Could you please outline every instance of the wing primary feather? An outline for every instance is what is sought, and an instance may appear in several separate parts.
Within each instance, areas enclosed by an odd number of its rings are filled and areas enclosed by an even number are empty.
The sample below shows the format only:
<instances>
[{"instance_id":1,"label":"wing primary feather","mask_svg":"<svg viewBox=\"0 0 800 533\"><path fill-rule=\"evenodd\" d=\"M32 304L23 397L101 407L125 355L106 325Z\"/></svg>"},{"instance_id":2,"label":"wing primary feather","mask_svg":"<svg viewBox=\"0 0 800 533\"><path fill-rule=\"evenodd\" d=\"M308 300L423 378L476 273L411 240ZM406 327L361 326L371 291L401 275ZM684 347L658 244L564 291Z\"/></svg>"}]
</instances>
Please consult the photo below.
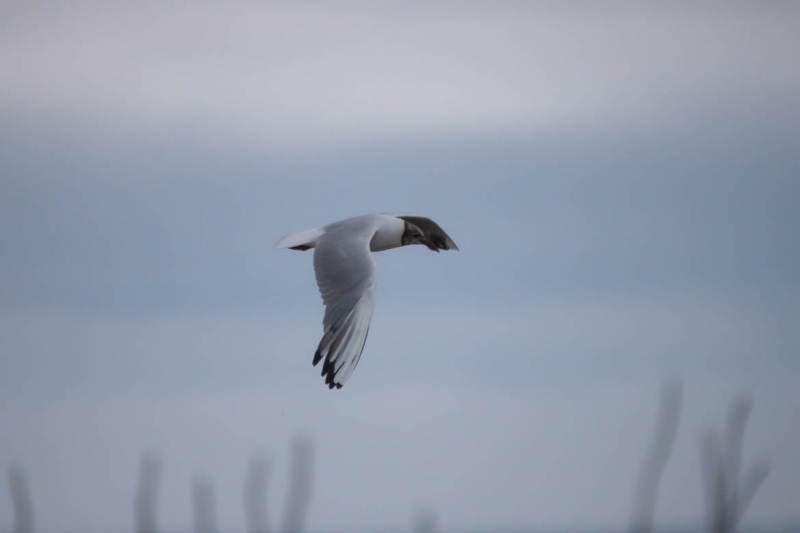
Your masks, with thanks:
<instances>
[{"instance_id":1,"label":"wing primary feather","mask_svg":"<svg viewBox=\"0 0 800 533\"><path fill-rule=\"evenodd\" d=\"M331 389L335 385L338 389L349 378L363 353L369 330L369 320L364 324L364 317L353 313L347 317L345 324L338 328L338 332L330 342L328 346L324 346L318 349L319 358L325 357L320 376L325 377L325 382ZM363 338L359 339L360 335L359 330L365 331Z\"/></svg>"},{"instance_id":2,"label":"wing primary feather","mask_svg":"<svg viewBox=\"0 0 800 533\"><path fill-rule=\"evenodd\" d=\"M358 354L354 359L350 370L347 377L349 378L349 374L353 372L359 361L365 347L369 331L369 326L367 326L367 330L364 337L364 341Z\"/></svg>"},{"instance_id":3,"label":"wing primary feather","mask_svg":"<svg viewBox=\"0 0 800 533\"><path fill-rule=\"evenodd\" d=\"M320 347L318 347L315 353L314 357L312 361L312 366L316 366L322 358L322 354L320 350Z\"/></svg>"},{"instance_id":4,"label":"wing primary feather","mask_svg":"<svg viewBox=\"0 0 800 533\"><path fill-rule=\"evenodd\" d=\"M323 337L320 342L316 351L312 362L312 366L316 366L318 364L322 357L324 357L328 350L332 338L338 330L338 327L333 327L323 335Z\"/></svg>"},{"instance_id":5,"label":"wing primary feather","mask_svg":"<svg viewBox=\"0 0 800 533\"><path fill-rule=\"evenodd\" d=\"M330 388L328 389L333 389L336 384L333 379L334 373L332 368L333 364L330 360L326 359L325 363L323 365L323 369L322 374L325 378L325 384Z\"/></svg>"},{"instance_id":6,"label":"wing primary feather","mask_svg":"<svg viewBox=\"0 0 800 533\"><path fill-rule=\"evenodd\" d=\"M368 245L380 225L380 217L374 217L353 220L327 229L315 245L314 268L318 287L326 309L323 321L324 332L311 362L315 366L321 362L321 375L329 389L340 389L347 380L363 351L367 332L374 308L374 292L377 280L375 263Z\"/></svg>"}]
</instances>

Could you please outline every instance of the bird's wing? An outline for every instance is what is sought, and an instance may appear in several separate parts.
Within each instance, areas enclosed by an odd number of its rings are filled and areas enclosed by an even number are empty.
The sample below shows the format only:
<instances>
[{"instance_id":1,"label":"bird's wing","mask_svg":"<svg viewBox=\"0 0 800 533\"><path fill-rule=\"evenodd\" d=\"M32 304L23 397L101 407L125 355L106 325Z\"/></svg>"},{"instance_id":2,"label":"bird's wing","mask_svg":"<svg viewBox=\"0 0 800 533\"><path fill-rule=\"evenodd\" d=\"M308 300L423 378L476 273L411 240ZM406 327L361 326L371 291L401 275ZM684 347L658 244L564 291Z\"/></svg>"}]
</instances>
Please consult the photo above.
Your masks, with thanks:
<instances>
[{"instance_id":1,"label":"bird's wing","mask_svg":"<svg viewBox=\"0 0 800 533\"><path fill-rule=\"evenodd\" d=\"M424 232L426 238L439 249L448 250L459 250L457 246L442 228L434 221L427 217L419 215L403 213L382 213L382 214L405 220L417 226L420 230Z\"/></svg>"},{"instance_id":2,"label":"bird's wing","mask_svg":"<svg viewBox=\"0 0 800 533\"><path fill-rule=\"evenodd\" d=\"M323 321L324 334L313 359L313 366L324 358L322 373L329 388L341 388L351 375L359 360L365 344L374 308L374 293L377 282L377 268L369 248L371 239L377 229L371 224L366 223L355 226L350 225L336 228L322 236L318 242L314 254L314 266L317 283L326 309Z\"/></svg>"}]
</instances>

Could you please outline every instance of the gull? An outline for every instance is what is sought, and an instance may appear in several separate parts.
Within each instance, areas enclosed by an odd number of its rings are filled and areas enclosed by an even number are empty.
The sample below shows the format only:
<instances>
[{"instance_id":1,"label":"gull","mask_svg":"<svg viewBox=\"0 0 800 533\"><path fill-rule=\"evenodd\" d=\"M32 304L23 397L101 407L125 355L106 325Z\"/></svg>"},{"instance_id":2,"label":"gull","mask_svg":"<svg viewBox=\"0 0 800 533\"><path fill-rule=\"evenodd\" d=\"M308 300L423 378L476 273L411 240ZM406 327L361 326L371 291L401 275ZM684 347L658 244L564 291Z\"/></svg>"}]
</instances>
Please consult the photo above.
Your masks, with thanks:
<instances>
[{"instance_id":1,"label":"gull","mask_svg":"<svg viewBox=\"0 0 800 533\"><path fill-rule=\"evenodd\" d=\"M321 375L330 389L340 389L353 373L363 351L374 309L377 280L377 266L371 253L409 245L424 245L437 253L441 250L458 250L457 246L438 224L425 216L397 213L377 213L349 218L317 228L288 234L275 245L276 249L308 250L315 249L313 259L316 280L325 308L323 323L323 335L312 361L314 367L324 358Z\"/></svg>"}]
</instances>

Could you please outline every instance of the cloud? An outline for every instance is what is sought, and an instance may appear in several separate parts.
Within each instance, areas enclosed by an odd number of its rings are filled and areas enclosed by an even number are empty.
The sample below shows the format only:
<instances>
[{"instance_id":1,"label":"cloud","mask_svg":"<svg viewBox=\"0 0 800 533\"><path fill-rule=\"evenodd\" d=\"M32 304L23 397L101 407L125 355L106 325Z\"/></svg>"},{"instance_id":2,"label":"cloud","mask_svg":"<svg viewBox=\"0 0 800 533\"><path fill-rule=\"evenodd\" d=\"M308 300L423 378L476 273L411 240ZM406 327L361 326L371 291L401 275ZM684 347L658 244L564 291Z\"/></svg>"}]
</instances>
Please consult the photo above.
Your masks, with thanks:
<instances>
[{"instance_id":1,"label":"cloud","mask_svg":"<svg viewBox=\"0 0 800 533\"><path fill-rule=\"evenodd\" d=\"M209 134L219 143L248 144L262 149L328 145L348 140L473 132L548 131L575 128L674 124L689 101L699 106L727 100L745 106L770 95L791 95L800 87L797 28L800 12L790 6L709 8L648 7L535 7L513 2L491 8L479 5L371 5L355 3L309 7L276 4L75 6L16 13L4 27L0 57L3 75L2 106L63 116L65 121L88 116L158 131L178 123Z\"/></svg>"}]
</instances>

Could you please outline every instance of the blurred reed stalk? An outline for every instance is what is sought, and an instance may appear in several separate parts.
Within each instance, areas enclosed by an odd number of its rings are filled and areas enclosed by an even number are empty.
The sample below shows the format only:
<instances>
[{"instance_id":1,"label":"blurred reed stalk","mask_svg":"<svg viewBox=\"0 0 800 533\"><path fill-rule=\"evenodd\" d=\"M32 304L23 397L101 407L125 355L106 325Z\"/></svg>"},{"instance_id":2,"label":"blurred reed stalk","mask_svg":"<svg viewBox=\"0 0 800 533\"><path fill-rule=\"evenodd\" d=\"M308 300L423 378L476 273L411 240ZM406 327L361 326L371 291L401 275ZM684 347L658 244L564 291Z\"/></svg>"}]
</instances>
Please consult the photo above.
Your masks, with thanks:
<instances>
[{"instance_id":1,"label":"blurred reed stalk","mask_svg":"<svg viewBox=\"0 0 800 533\"><path fill-rule=\"evenodd\" d=\"M309 509L312 495L313 465L314 444L312 439L305 437L296 437L291 450L289 484L281 531L283 533L301 533L305 524Z\"/></svg>"},{"instance_id":2,"label":"blurred reed stalk","mask_svg":"<svg viewBox=\"0 0 800 533\"><path fill-rule=\"evenodd\" d=\"M14 520L13 533L34 533L34 512L32 500L29 490L27 472L22 466L11 466L8 471L8 481L11 499L14 515Z\"/></svg>"},{"instance_id":3,"label":"blurred reed stalk","mask_svg":"<svg viewBox=\"0 0 800 533\"><path fill-rule=\"evenodd\" d=\"M134 507L136 533L157 533L157 510L158 492L161 475L161 463L159 457L154 453L144 453L141 460L139 478Z\"/></svg>"},{"instance_id":4,"label":"blurred reed stalk","mask_svg":"<svg viewBox=\"0 0 800 533\"><path fill-rule=\"evenodd\" d=\"M270 529L266 501L269 471L269 465L266 459L256 455L249 464L244 486L244 506L248 529L248 533L270 533Z\"/></svg>"},{"instance_id":5,"label":"blurred reed stalk","mask_svg":"<svg viewBox=\"0 0 800 533\"><path fill-rule=\"evenodd\" d=\"M437 529L437 518L435 510L428 508L417 511L413 518L412 529L413 533L436 533Z\"/></svg>"},{"instance_id":6,"label":"blurred reed stalk","mask_svg":"<svg viewBox=\"0 0 800 533\"><path fill-rule=\"evenodd\" d=\"M215 490L213 482L209 480L200 479L196 479L193 484L192 493L192 498L194 513L194 529L196 533L215 533L218 531L216 522L215 495Z\"/></svg>"},{"instance_id":7,"label":"blurred reed stalk","mask_svg":"<svg viewBox=\"0 0 800 533\"><path fill-rule=\"evenodd\" d=\"M672 380L665 383L662 388L661 398L656 427L648 452L642 465L633 505L634 513L632 533L649 533L653 531L655 508L658 497L658 492L661 478L673 449L679 425L683 394L683 383L679 380Z\"/></svg>"},{"instance_id":8,"label":"blurred reed stalk","mask_svg":"<svg viewBox=\"0 0 800 533\"><path fill-rule=\"evenodd\" d=\"M287 533L302 533L309 511L312 493L314 443L311 438L297 437L293 442L290 455L290 468L286 503L281 531ZM135 533L157 533L157 508L162 467L160 458L155 452L144 452L141 458L139 476L134 505ZM269 464L264 458L257 456L250 461L244 484L244 504L249 533L270 533L266 501L269 470ZM34 512L25 469L19 465L8 468L8 482L14 514L13 533L34 533ZM196 479L192 486L192 502L194 514L194 529L196 533L218 533L216 512L215 489L213 482L206 479Z\"/></svg>"},{"instance_id":9,"label":"blurred reed stalk","mask_svg":"<svg viewBox=\"0 0 800 533\"><path fill-rule=\"evenodd\" d=\"M743 477L741 465L744 435L753 403L752 397L748 395L740 395L732 403L727 420L724 440L717 430L707 429L700 434L700 456L706 499L706 504L710 533L733 533L737 528L745 511L753 499L758 489L769 474L770 466L766 459L761 459L752 464Z\"/></svg>"}]
</instances>

